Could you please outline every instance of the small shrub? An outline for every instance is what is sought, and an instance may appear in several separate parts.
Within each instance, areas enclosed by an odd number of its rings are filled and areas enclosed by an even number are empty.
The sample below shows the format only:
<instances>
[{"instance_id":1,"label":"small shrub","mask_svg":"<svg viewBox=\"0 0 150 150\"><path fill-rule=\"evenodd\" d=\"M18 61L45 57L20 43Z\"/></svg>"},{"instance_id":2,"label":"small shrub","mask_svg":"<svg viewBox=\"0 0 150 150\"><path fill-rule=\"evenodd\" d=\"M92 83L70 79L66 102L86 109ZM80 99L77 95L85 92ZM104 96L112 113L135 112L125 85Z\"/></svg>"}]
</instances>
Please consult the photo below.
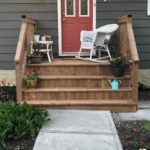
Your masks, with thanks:
<instances>
[{"instance_id":1,"label":"small shrub","mask_svg":"<svg viewBox=\"0 0 150 150\"><path fill-rule=\"evenodd\" d=\"M48 112L44 110L37 108L25 103L21 105L14 102L10 102L4 103L0 102L0 147L6 147L6 142L9 140L16 140L20 139L24 137L30 136L35 137L38 133L44 121L48 119Z\"/></svg>"},{"instance_id":2,"label":"small shrub","mask_svg":"<svg viewBox=\"0 0 150 150\"><path fill-rule=\"evenodd\" d=\"M144 127L149 133L150 131L150 121L145 120L144 123Z\"/></svg>"},{"instance_id":3,"label":"small shrub","mask_svg":"<svg viewBox=\"0 0 150 150\"><path fill-rule=\"evenodd\" d=\"M0 101L3 102L12 101L16 101L16 86L0 86Z\"/></svg>"},{"instance_id":4,"label":"small shrub","mask_svg":"<svg viewBox=\"0 0 150 150\"><path fill-rule=\"evenodd\" d=\"M139 91L150 91L150 87L147 86L141 83L138 83L138 87Z\"/></svg>"},{"instance_id":5,"label":"small shrub","mask_svg":"<svg viewBox=\"0 0 150 150\"><path fill-rule=\"evenodd\" d=\"M134 148L134 150L138 150L140 147L140 143L137 141L136 141L132 140L134 141L129 141L130 145L132 145L132 148Z\"/></svg>"}]
</instances>

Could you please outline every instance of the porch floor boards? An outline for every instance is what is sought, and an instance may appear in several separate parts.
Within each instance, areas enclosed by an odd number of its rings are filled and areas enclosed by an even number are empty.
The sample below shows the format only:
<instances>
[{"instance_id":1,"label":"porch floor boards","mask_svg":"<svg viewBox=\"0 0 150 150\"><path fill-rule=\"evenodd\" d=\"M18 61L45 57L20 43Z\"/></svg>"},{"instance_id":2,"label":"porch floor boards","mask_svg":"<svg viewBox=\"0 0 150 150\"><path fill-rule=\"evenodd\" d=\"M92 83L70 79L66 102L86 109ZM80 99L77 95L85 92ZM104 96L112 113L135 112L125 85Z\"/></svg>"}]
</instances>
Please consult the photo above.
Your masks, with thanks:
<instances>
[{"instance_id":1,"label":"porch floor boards","mask_svg":"<svg viewBox=\"0 0 150 150\"><path fill-rule=\"evenodd\" d=\"M66 65L73 66L82 66L86 65L93 66L106 65L110 65L109 61L107 60L103 62L95 62L87 60L83 60L77 59L73 57L68 57L64 58L54 58L52 62L51 63L47 62L49 61L45 59L41 62L43 63L37 64L27 64L27 66L68 66Z\"/></svg>"}]
</instances>

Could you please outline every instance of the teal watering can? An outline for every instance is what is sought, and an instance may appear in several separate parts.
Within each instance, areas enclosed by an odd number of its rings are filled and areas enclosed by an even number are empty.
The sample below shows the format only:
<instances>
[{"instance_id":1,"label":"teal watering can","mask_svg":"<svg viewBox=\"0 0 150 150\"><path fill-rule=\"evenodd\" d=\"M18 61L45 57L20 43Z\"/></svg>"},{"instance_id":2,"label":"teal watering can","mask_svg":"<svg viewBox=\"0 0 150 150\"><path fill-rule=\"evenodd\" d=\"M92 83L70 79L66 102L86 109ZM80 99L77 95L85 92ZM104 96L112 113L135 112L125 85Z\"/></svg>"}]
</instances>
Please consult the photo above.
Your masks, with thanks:
<instances>
[{"instance_id":1,"label":"teal watering can","mask_svg":"<svg viewBox=\"0 0 150 150\"><path fill-rule=\"evenodd\" d=\"M121 83L121 81L119 80L112 80L114 81L109 80L110 86L111 84L112 89L116 90L120 88L119 87Z\"/></svg>"}]
</instances>

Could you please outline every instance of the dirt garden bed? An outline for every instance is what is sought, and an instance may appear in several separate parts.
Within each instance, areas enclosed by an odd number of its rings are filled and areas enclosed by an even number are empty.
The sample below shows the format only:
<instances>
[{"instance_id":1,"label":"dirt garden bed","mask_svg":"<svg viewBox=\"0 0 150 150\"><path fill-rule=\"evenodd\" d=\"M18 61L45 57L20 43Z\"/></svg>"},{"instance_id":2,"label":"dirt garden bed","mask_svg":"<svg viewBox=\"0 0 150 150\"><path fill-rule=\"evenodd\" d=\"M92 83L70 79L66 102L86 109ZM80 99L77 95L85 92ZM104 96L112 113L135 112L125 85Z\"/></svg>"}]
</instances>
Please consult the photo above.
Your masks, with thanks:
<instances>
[{"instance_id":1,"label":"dirt garden bed","mask_svg":"<svg viewBox=\"0 0 150 150\"><path fill-rule=\"evenodd\" d=\"M142 120L144 121L124 121L126 122L119 121L115 121L116 128L118 132L118 134L120 138L123 148L123 150L139 150L141 148L145 148L146 150L150 150L150 121L146 121ZM150 101L150 88L148 88L142 85L140 85L139 88L138 97L139 101L143 100L146 101Z\"/></svg>"},{"instance_id":2,"label":"dirt garden bed","mask_svg":"<svg viewBox=\"0 0 150 150\"><path fill-rule=\"evenodd\" d=\"M0 148L0 150L33 150L33 148L36 138L28 137L18 140L13 140L9 141L5 144L7 144L7 147L5 148Z\"/></svg>"},{"instance_id":3,"label":"dirt garden bed","mask_svg":"<svg viewBox=\"0 0 150 150\"><path fill-rule=\"evenodd\" d=\"M141 148L145 148L146 150L150 150L150 121L127 121L125 122L117 122L115 123L118 134L120 138L122 144L123 150L139 150Z\"/></svg>"}]
</instances>

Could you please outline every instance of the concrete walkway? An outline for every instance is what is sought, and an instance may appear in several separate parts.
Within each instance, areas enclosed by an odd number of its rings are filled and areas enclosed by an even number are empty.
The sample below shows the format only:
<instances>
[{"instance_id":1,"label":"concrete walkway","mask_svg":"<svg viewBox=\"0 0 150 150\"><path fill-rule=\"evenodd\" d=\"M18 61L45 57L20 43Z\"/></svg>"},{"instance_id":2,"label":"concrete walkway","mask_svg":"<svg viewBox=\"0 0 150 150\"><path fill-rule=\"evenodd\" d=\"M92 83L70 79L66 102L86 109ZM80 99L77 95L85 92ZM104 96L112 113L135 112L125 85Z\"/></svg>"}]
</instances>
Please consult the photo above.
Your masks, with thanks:
<instances>
[{"instance_id":1,"label":"concrete walkway","mask_svg":"<svg viewBox=\"0 0 150 150\"><path fill-rule=\"evenodd\" d=\"M139 101L138 107L138 111L133 113L118 113L118 116L120 120L124 121L128 121L141 120L150 120L150 101Z\"/></svg>"},{"instance_id":2,"label":"concrete walkway","mask_svg":"<svg viewBox=\"0 0 150 150\"><path fill-rule=\"evenodd\" d=\"M109 111L93 111L73 110L49 110L51 120L46 123L41 129L37 139L33 150L122 150L122 147L114 124L111 115Z\"/></svg>"}]
</instances>

